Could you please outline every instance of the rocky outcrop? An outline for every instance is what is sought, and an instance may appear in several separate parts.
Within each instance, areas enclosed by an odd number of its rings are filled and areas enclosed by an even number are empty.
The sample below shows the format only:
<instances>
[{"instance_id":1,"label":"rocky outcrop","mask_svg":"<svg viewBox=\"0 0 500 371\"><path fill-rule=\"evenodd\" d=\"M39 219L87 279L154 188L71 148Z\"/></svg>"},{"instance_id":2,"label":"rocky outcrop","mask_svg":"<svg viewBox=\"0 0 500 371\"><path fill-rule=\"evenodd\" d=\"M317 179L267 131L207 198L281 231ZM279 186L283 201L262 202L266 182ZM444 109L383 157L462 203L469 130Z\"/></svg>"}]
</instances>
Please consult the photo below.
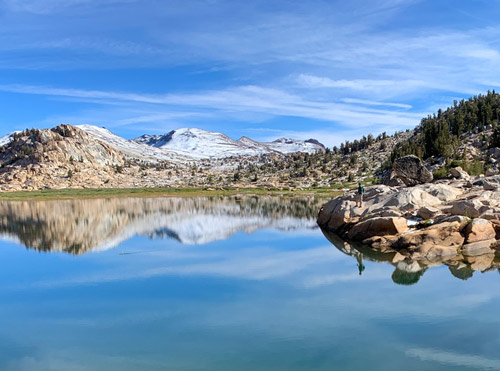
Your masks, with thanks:
<instances>
[{"instance_id":1,"label":"rocky outcrop","mask_svg":"<svg viewBox=\"0 0 500 371\"><path fill-rule=\"evenodd\" d=\"M400 236L395 245L398 249L407 249L414 257L423 258L432 258L440 256L456 255L458 249L464 242L464 236L460 233L464 226L461 222L455 221L441 223L419 230L414 230L409 233Z\"/></svg>"},{"instance_id":2,"label":"rocky outcrop","mask_svg":"<svg viewBox=\"0 0 500 371\"><path fill-rule=\"evenodd\" d=\"M431 172L425 168L421 160L417 157L413 155L409 155L400 158L395 161L393 165L393 169L397 176L403 181L406 186L414 186L418 184L422 184L427 183L433 180L433 176Z\"/></svg>"},{"instance_id":3,"label":"rocky outcrop","mask_svg":"<svg viewBox=\"0 0 500 371\"><path fill-rule=\"evenodd\" d=\"M397 252L405 257L418 260L444 257L451 258L462 255L474 256L483 252L491 253L497 244L492 243L500 239L500 191L487 191L479 186L468 189L463 187L463 182L452 180L445 183L422 184L411 187L393 187L379 185L366 188L365 197L362 207L358 207L354 199L354 192L340 196L324 205L318 216L318 224L324 229L337 233L342 237L350 241L358 241L375 249Z\"/></svg>"},{"instance_id":4,"label":"rocky outcrop","mask_svg":"<svg viewBox=\"0 0 500 371\"><path fill-rule=\"evenodd\" d=\"M108 145L100 142L81 130L70 125L61 125L49 130L42 130L32 129L16 134L11 142L4 146L0 147L0 190L22 189L31 190L47 188L60 188L94 186L103 186L109 183L113 184L119 182L116 169L123 168L124 160L120 153Z\"/></svg>"}]
</instances>

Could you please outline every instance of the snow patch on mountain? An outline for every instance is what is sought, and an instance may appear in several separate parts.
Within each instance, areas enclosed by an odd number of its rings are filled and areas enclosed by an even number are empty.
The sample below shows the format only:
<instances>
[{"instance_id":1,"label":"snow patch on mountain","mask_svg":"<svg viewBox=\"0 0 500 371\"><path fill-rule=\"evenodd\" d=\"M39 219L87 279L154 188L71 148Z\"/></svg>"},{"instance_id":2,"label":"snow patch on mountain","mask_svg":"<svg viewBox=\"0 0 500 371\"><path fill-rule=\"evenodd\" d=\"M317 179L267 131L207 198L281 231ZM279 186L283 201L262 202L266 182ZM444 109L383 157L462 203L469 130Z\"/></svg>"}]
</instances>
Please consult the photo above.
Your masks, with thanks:
<instances>
[{"instance_id":1,"label":"snow patch on mountain","mask_svg":"<svg viewBox=\"0 0 500 371\"><path fill-rule=\"evenodd\" d=\"M4 146L11 142L14 138L14 134L19 133L19 131L15 131L15 132L10 133L2 137L0 137L0 147Z\"/></svg>"},{"instance_id":2,"label":"snow patch on mountain","mask_svg":"<svg viewBox=\"0 0 500 371\"><path fill-rule=\"evenodd\" d=\"M325 147L321 143L314 139L310 139L305 141L286 138L281 138L271 142L265 143L268 147L278 152L284 153L305 152L312 154L318 152L325 152Z\"/></svg>"},{"instance_id":3,"label":"snow patch on mountain","mask_svg":"<svg viewBox=\"0 0 500 371\"><path fill-rule=\"evenodd\" d=\"M223 158L233 156L257 156L274 152L285 153L301 152L314 153L325 150L323 145L317 141L312 139L307 141L287 139L283 138L269 143L264 143L258 142L246 137L243 137L236 141L221 133L214 132L193 128L185 128L172 131L164 135L144 135L133 140L137 143L144 144L164 150L177 151L184 151L197 156L205 158Z\"/></svg>"},{"instance_id":4,"label":"snow patch on mountain","mask_svg":"<svg viewBox=\"0 0 500 371\"><path fill-rule=\"evenodd\" d=\"M181 164L187 164L193 161L204 159L222 159L230 157L253 156L259 156L272 153L288 153L301 152L314 153L325 150L324 145L313 139L306 141L282 138L268 143L259 142L246 137L242 137L236 141L221 133L192 128L184 128L172 131L163 135L146 135L130 140L126 139L114 134L106 128L86 124L75 126L96 139L111 146L120 152L127 158L140 160L152 163L156 163L160 161L166 161ZM13 139L15 131L0 138L0 147L6 145Z\"/></svg>"},{"instance_id":5,"label":"snow patch on mountain","mask_svg":"<svg viewBox=\"0 0 500 371\"><path fill-rule=\"evenodd\" d=\"M221 158L233 156L258 156L269 152L268 147L249 146L242 142L236 141L221 133L207 131L194 128L184 128L175 130L161 136L151 136L145 135L141 137L134 139L134 141L165 150L174 151L184 151L203 158Z\"/></svg>"},{"instance_id":6,"label":"snow patch on mountain","mask_svg":"<svg viewBox=\"0 0 500 371\"><path fill-rule=\"evenodd\" d=\"M188 162L194 158L188 153L183 153L172 151L161 150L154 147L131 140L128 140L114 134L110 131L108 129L91 125L78 125L75 126L91 135L95 138L111 146L121 152L127 157L134 158L151 162L165 161L176 162Z\"/></svg>"}]
</instances>

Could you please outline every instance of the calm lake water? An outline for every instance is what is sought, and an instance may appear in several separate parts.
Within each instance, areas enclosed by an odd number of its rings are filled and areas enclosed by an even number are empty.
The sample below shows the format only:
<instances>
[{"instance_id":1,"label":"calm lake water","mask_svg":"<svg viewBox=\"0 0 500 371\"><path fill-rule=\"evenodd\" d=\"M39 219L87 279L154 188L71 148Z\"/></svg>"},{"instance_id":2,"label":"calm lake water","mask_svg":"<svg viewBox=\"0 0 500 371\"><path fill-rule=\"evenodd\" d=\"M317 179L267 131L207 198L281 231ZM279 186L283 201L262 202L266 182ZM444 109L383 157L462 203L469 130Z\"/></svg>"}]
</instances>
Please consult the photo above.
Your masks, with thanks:
<instances>
[{"instance_id":1,"label":"calm lake water","mask_svg":"<svg viewBox=\"0 0 500 371\"><path fill-rule=\"evenodd\" d=\"M315 218L322 200L261 197L199 198L129 198L24 202L0 202L0 370L374 370L500 369L500 258L496 256L483 257L450 267L445 265L425 266L406 263L392 264L392 256L353 248L332 236L327 237L316 227Z\"/></svg>"}]
</instances>

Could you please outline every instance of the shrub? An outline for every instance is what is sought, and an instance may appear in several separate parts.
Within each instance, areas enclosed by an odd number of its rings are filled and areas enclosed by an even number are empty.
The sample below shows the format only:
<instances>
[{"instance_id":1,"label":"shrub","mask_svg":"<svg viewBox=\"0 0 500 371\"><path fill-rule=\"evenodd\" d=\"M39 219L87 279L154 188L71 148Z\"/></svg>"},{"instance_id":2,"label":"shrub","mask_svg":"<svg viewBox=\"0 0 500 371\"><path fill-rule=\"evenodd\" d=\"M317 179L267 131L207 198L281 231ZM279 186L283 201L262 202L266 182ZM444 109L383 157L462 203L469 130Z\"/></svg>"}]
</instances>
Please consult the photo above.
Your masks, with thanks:
<instances>
[{"instance_id":1,"label":"shrub","mask_svg":"<svg viewBox=\"0 0 500 371\"><path fill-rule=\"evenodd\" d=\"M475 176L479 175L484 173L484 164L481 162L477 160L474 160L474 161L468 164L465 169L470 175Z\"/></svg>"},{"instance_id":2,"label":"shrub","mask_svg":"<svg viewBox=\"0 0 500 371\"><path fill-rule=\"evenodd\" d=\"M447 177L448 169L444 166L440 168L433 172L433 175L434 179L440 179L445 178Z\"/></svg>"}]
</instances>

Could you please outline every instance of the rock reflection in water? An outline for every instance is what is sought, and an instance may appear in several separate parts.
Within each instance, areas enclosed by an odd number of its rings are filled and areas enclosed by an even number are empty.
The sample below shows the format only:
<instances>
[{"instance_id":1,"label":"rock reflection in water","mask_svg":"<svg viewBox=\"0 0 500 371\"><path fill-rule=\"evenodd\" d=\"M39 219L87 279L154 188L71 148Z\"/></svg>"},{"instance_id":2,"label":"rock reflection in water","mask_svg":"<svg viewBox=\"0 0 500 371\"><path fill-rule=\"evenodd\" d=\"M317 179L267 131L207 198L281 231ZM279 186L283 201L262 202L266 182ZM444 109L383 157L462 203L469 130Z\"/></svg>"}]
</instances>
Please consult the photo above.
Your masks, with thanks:
<instances>
[{"instance_id":1,"label":"rock reflection in water","mask_svg":"<svg viewBox=\"0 0 500 371\"><path fill-rule=\"evenodd\" d=\"M109 249L136 235L146 236L152 238L170 238L186 244L201 244L227 238L240 231L251 233L262 228L273 228L283 230L290 230L306 228L316 228L316 215L322 201L311 198L294 198L263 196L234 196L230 197L163 198L126 198L29 201L0 201L0 238L17 241L27 247L42 251L53 251L80 254L90 251Z\"/></svg>"},{"instance_id":2,"label":"rock reflection in water","mask_svg":"<svg viewBox=\"0 0 500 371\"><path fill-rule=\"evenodd\" d=\"M322 229L323 234L336 248L345 254L354 257L357 261L360 276L366 268L362 261L370 261L380 263L388 263L395 267L391 277L394 283L401 285L413 285L417 283L423 275L430 267L444 265L448 266L450 272L454 277L464 280L471 278L476 271L484 273L490 271L498 271L500 274L500 254L497 252L474 256L457 255L449 258L437 258L433 260L424 259L420 260L413 260L398 253L398 252L390 250L376 249L365 245L357 244L345 241L335 234Z\"/></svg>"}]
</instances>

